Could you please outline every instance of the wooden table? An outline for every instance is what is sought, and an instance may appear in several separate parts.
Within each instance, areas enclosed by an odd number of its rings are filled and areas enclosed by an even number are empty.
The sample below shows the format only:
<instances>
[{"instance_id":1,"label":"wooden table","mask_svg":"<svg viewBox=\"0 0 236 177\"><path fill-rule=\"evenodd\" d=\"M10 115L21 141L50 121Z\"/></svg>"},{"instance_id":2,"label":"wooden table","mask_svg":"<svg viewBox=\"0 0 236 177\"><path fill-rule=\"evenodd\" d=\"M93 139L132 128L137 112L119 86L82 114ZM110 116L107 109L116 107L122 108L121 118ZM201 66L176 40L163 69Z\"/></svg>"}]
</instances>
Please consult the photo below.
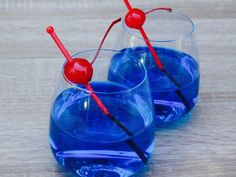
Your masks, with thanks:
<instances>
[{"instance_id":1,"label":"wooden table","mask_svg":"<svg viewBox=\"0 0 236 177\"><path fill-rule=\"evenodd\" d=\"M121 0L34 0L1 0L0 5L0 158L0 177L60 177L71 176L58 167L51 154L48 143L48 127L49 111L54 88L64 59L53 44L51 40L45 32L45 27L50 24L55 25L66 46L74 53L79 50L96 48L101 36L111 20L122 15L126 10ZM191 114L191 118L185 118L180 121L177 127L158 130L156 134L157 143L152 160L142 172L135 176L156 177L236 177L236 171L236 50L236 0L230 0L171 0L158 1L154 0L144 1L130 1L138 7L149 8L156 6L169 6L190 16L196 24L201 65L201 81L200 100ZM105 46L109 46L113 41L115 36L111 34Z\"/></svg>"}]
</instances>

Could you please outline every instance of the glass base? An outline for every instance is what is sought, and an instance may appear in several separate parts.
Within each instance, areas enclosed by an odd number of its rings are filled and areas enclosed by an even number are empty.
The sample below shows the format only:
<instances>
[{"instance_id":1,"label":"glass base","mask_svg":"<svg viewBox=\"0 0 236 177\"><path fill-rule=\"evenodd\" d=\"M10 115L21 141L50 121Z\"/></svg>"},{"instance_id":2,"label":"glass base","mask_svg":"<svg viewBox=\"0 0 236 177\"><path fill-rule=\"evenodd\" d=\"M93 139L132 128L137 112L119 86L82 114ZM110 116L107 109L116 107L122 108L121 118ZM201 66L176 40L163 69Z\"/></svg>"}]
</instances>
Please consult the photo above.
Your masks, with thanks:
<instances>
[{"instance_id":1,"label":"glass base","mask_svg":"<svg viewBox=\"0 0 236 177\"><path fill-rule=\"evenodd\" d=\"M60 165L61 165L68 170L77 175L81 177L98 177L102 176L111 177L129 177L133 175L144 166L140 160L134 152L124 151L105 151L97 150L99 151L91 150L80 150L82 151L59 152L56 153L55 156ZM52 151L56 151L53 148Z\"/></svg>"}]
</instances>

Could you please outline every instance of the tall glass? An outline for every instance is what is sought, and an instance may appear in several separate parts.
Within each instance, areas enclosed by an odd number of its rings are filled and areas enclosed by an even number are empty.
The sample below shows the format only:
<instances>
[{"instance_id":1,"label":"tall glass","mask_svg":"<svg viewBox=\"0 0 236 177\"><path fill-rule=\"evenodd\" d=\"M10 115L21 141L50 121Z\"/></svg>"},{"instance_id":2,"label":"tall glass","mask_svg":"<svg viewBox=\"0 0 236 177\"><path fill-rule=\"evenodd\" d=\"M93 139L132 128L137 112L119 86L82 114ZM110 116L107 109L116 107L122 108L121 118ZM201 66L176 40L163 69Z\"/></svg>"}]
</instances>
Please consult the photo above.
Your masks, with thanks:
<instances>
[{"instance_id":1,"label":"tall glass","mask_svg":"<svg viewBox=\"0 0 236 177\"><path fill-rule=\"evenodd\" d=\"M101 111L91 96L91 92L81 85L71 85L66 82L62 76L52 104L50 122L50 143L53 154L60 165L71 171L79 176L98 177L102 176L111 177L117 176L127 177L132 175L142 168L151 155L154 145L154 135L155 129L153 121L153 108L147 73L145 67L137 60L133 57L125 57L122 52L111 50L101 50L96 62L93 64L94 70L94 75L93 79L90 83L94 90L93 92L97 95L112 115L123 125L130 131L132 135L128 134ZM75 54L72 58L93 58L97 50L90 50ZM110 60L113 55L119 56L119 62L114 68L109 67ZM108 73L114 73L114 77L119 75L119 79L109 80Z\"/></svg>"},{"instance_id":2,"label":"tall glass","mask_svg":"<svg viewBox=\"0 0 236 177\"><path fill-rule=\"evenodd\" d=\"M139 59L145 66L147 70L151 88L155 112L155 121L157 126L164 126L180 118L190 111L193 108L197 101L199 89L199 79L200 77L198 59L198 52L193 23L188 17L180 13L172 11L172 12L163 10L147 12L146 21L143 27L147 34L157 54L168 73L166 73L159 69L156 64L139 31L139 30L128 28L130 27L126 26L124 19L121 25L120 31L115 44L115 49L123 52L126 57L131 56Z\"/></svg>"}]
</instances>

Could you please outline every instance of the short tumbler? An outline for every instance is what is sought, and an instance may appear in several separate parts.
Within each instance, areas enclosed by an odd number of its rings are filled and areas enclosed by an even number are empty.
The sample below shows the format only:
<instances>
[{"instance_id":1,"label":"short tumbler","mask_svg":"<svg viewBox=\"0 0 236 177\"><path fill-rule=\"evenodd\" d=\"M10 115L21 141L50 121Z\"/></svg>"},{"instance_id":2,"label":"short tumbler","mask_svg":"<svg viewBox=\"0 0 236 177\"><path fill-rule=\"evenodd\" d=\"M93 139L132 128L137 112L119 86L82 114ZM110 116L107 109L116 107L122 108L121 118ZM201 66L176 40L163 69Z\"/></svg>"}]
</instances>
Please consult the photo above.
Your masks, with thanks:
<instances>
[{"instance_id":1,"label":"short tumbler","mask_svg":"<svg viewBox=\"0 0 236 177\"><path fill-rule=\"evenodd\" d=\"M50 143L53 154L61 166L81 177L98 177L102 176L111 177L127 177L133 175L143 167L145 162L140 156L143 155L148 160L153 150L154 144L154 137L155 127L153 121L153 107L146 69L141 62L132 57L127 57L121 52L110 50L101 50L99 55L96 61L93 65L94 69L94 75L93 79L90 83L94 90L94 92L101 100L111 114L132 133L132 137L126 133L105 115L104 115L90 95L90 93L83 85L71 85L65 81L61 74L60 84L55 94L51 110L50 125ZM90 50L75 54L72 58L86 58L90 59L94 57L96 50ZM115 67L109 67L110 59L115 55L119 61ZM108 72L113 75L114 80L110 80L108 76ZM120 78L115 79L116 75Z\"/></svg>"},{"instance_id":2,"label":"short tumbler","mask_svg":"<svg viewBox=\"0 0 236 177\"><path fill-rule=\"evenodd\" d=\"M198 59L198 51L194 31L194 24L188 17L180 13L173 11L171 12L163 10L152 11L147 14L145 23L143 27L146 32L155 51L167 71L176 82L173 82L167 74L159 69L156 64L139 31L139 30L129 28L126 24L124 20L120 26L120 31L118 35L114 49L121 51L127 57L131 57L138 58L145 66L147 70L151 88L155 112L155 122L157 126L164 126L180 118L190 111L196 103L197 101L199 89L199 79L200 77ZM112 62L116 62L115 58Z\"/></svg>"}]
</instances>

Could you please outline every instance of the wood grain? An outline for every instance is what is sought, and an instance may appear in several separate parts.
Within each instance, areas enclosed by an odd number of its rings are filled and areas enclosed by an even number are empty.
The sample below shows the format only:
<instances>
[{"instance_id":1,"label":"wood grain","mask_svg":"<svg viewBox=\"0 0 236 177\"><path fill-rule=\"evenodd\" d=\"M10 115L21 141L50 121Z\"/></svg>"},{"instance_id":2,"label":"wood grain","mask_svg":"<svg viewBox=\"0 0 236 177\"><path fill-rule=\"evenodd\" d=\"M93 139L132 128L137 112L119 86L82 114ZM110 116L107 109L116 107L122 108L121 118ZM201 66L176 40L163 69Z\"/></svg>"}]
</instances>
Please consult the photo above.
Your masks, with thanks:
<instances>
[{"instance_id":1,"label":"wood grain","mask_svg":"<svg viewBox=\"0 0 236 177\"><path fill-rule=\"evenodd\" d=\"M56 26L59 34L72 53L85 49L96 48L101 36L111 20L122 15L126 10L121 0L37 0L1 0L0 5L0 106L0 177L71 177L71 175L60 169L51 154L48 144L48 127L49 111L54 88L57 82L57 76L64 60L44 31L47 25L52 24ZM193 18L196 25L201 65L201 82L200 99L197 105L190 115L183 118L179 123L174 126L158 130L156 134L157 143L152 159L145 169L135 176L140 177L236 177L236 171L236 76L236 32L236 0L203 0L199 1L193 0L159 0L139 1L131 0L132 4L149 9L154 6L168 6L184 13ZM110 47L115 39L115 35L111 33L105 45Z\"/></svg>"}]
</instances>

